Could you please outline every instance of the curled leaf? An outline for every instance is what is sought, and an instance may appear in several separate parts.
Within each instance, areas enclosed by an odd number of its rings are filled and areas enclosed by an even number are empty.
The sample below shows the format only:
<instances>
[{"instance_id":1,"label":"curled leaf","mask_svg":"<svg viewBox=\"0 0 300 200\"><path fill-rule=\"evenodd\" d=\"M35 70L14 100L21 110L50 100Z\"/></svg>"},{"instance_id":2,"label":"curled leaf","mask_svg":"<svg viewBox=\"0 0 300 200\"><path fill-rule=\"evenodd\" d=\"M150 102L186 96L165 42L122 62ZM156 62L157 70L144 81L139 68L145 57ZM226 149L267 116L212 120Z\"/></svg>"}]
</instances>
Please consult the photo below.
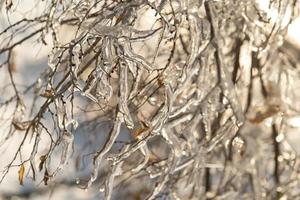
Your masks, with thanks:
<instances>
[{"instance_id":1,"label":"curled leaf","mask_svg":"<svg viewBox=\"0 0 300 200\"><path fill-rule=\"evenodd\" d=\"M43 180L45 185L48 185L49 178L49 174L47 169L45 169L44 177Z\"/></svg>"},{"instance_id":2,"label":"curled leaf","mask_svg":"<svg viewBox=\"0 0 300 200\"><path fill-rule=\"evenodd\" d=\"M27 130L27 129L29 126L31 122L32 121L20 122L16 121L12 121L12 124L16 130L20 131L24 131Z\"/></svg>"},{"instance_id":3,"label":"curled leaf","mask_svg":"<svg viewBox=\"0 0 300 200\"><path fill-rule=\"evenodd\" d=\"M141 122L141 126L139 127L134 131L133 131L132 135L134 139L139 139L139 138L141 134L149 129L149 127L147 123L143 121L139 121Z\"/></svg>"},{"instance_id":4,"label":"curled leaf","mask_svg":"<svg viewBox=\"0 0 300 200\"><path fill-rule=\"evenodd\" d=\"M19 171L18 172L18 177L20 185L23 185L24 174L25 172L25 167L23 163L20 167Z\"/></svg>"},{"instance_id":5,"label":"curled leaf","mask_svg":"<svg viewBox=\"0 0 300 200\"><path fill-rule=\"evenodd\" d=\"M43 168L45 162L47 158L47 155L43 155L40 157L39 170L40 172Z\"/></svg>"},{"instance_id":6,"label":"curled leaf","mask_svg":"<svg viewBox=\"0 0 300 200\"><path fill-rule=\"evenodd\" d=\"M55 96L55 93L53 89L46 89L44 93L40 94L41 97L50 98Z\"/></svg>"},{"instance_id":7,"label":"curled leaf","mask_svg":"<svg viewBox=\"0 0 300 200\"><path fill-rule=\"evenodd\" d=\"M280 112L280 107L277 105L271 105L267 107L261 107L258 109L257 109L254 117L249 119L250 122L255 123L260 123L264 121L266 119L275 115L279 112Z\"/></svg>"}]
</instances>

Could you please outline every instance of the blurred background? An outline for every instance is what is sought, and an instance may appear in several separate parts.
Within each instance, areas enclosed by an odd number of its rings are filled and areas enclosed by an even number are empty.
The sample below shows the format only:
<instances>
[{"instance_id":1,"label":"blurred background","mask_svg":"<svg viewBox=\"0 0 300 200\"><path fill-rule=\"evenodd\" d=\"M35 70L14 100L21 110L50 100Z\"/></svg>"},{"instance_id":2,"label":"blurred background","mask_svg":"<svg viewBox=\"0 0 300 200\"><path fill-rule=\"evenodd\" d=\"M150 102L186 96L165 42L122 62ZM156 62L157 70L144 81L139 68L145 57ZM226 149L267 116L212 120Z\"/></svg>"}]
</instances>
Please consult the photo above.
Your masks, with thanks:
<instances>
[{"instance_id":1,"label":"blurred background","mask_svg":"<svg viewBox=\"0 0 300 200\"><path fill-rule=\"evenodd\" d=\"M98 131L101 136L94 138L93 144L83 135L77 134L75 138L76 149L68 165L58 173L61 174L48 186L44 186L42 175L37 177L38 181L34 181L29 178L24 178L24 185L19 185L18 174L19 167L13 167L6 176L0 185L0 199L6 200L11 199L17 200L26 199L40 200L45 199L53 199L57 200L68 199L80 200L81 199L101 199L101 193L95 192L99 189L96 188L86 191L78 187L77 180L88 177L90 168L78 170L76 167L78 160L78 155L82 153L76 151L84 151L89 152L89 148L93 149L103 142L103 135L106 135L111 125L107 124L100 127ZM13 53L14 61L14 72L15 82L19 85L30 85L48 66L48 55L51 50L51 45L45 46L35 41L27 42L15 48ZM300 18L296 18L289 27L285 45L285 49L289 51L295 57L300 61ZM16 134L7 142L0 144L0 172L5 168L14 154L16 145L21 142L22 137ZM34 1L27 0L25 1L19 1L14 14L9 17L11 23L16 21L25 16L34 16L39 14L39 6L44 7L43 3L39 3L33 10L32 5ZM292 147L296 150L299 155L300 151L300 136L299 132L300 128L300 116L295 116L289 119L289 121L293 128L288 131L286 137ZM9 128L5 122L5 117L9 115L15 107L9 107L5 109L0 109L2 113L2 118L0 122L0 135ZM61 32L60 38L62 41L69 42L75 31L66 27ZM4 66L0 70L0 85L4 86L9 84L9 77ZM7 16L3 8L0 15L0 32L8 25ZM30 153L31 149L31 141L27 141L22 150L26 153ZM0 94L0 102L4 101L5 95L10 96L10 92L3 89ZM130 139L129 134L125 132L119 139L121 141ZM149 11L147 18L151 21L151 17L155 15ZM53 158L52 162L59 162L60 154L57 154L57 161ZM132 192L139 189L137 184L132 190ZM42 141L46 147L49 141L44 140ZM276 13L272 13L272 17L276 18ZM88 131L88 129L80 130L77 131ZM30 177L26 173L24 177Z\"/></svg>"}]
</instances>

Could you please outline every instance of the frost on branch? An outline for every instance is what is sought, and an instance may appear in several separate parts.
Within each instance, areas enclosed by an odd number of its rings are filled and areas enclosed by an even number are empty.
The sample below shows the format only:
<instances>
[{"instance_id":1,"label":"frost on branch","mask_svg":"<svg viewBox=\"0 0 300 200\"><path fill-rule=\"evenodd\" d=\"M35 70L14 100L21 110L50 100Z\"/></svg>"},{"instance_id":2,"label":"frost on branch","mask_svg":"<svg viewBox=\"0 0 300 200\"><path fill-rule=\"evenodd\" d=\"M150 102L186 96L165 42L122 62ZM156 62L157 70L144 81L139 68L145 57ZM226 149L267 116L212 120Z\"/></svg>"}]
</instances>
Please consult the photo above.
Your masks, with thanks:
<instances>
[{"instance_id":1,"label":"frost on branch","mask_svg":"<svg viewBox=\"0 0 300 200\"><path fill-rule=\"evenodd\" d=\"M0 98L1 120L4 128L0 144L6 144L17 135L20 139L11 158L3 170L1 183L13 167L18 167L20 184L25 184L30 178L49 184L54 184L67 167L75 166L78 176L78 187L92 191L96 188L107 199L159 199L293 199L299 196L298 152L288 140L293 126L290 120L299 117L299 49L286 39L287 27L298 14L298 2L285 0L261 1L246 0L242 1L157 0L113 1L71 0L36 1L36 14L29 12L20 18L11 19L20 9L16 1L3 0L0 5L7 25L0 30L0 68L7 76L9 85L0 86L4 96ZM35 80L30 78L32 82L21 85L15 63L15 52L25 44L37 43L41 46L49 49L47 61L48 65Z\"/></svg>"}]
</instances>

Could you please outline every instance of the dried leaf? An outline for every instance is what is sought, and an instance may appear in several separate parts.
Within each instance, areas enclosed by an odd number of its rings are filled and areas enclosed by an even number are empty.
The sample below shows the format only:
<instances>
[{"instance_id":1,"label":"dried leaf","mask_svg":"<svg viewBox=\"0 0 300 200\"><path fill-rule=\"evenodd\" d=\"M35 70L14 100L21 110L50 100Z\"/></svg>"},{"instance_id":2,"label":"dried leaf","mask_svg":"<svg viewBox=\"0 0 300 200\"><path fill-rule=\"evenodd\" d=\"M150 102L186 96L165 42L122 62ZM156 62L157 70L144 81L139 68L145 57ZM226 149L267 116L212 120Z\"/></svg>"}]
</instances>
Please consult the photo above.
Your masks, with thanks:
<instances>
[{"instance_id":1,"label":"dried leaf","mask_svg":"<svg viewBox=\"0 0 300 200\"><path fill-rule=\"evenodd\" d=\"M47 155L43 155L40 157L39 170L40 172L43 168L45 162L47 158Z\"/></svg>"},{"instance_id":2,"label":"dried leaf","mask_svg":"<svg viewBox=\"0 0 300 200\"><path fill-rule=\"evenodd\" d=\"M12 8L13 4L12 0L7 0L6 3L6 9L9 10Z\"/></svg>"},{"instance_id":3,"label":"dried leaf","mask_svg":"<svg viewBox=\"0 0 300 200\"><path fill-rule=\"evenodd\" d=\"M45 169L44 177L43 180L45 185L48 185L49 178L49 174L47 169Z\"/></svg>"},{"instance_id":4,"label":"dried leaf","mask_svg":"<svg viewBox=\"0 0 300 200\"><path fill-rule=\"evenodd\" d=\"M12 72L16 72L16 55L15 51L12 51L11 54L9 61L9 67Z\"/></svg>"},{"instance_id":5,"label":"dried leaf","mask_svg":"<svg viewBox=\"0 0 300 200\"><path fill-rule=\"evenodd\" d=\"M42 97L49 98L50 98L56 95L55 94L55 93L53 89L46 89L44 93L39 95Z\"/></svg>"},{"instance_id":6,"label":"dried leaf","mask_svg":"<svg viewBox=\"0 0 300 200\"><path fill-rule=\"evenodd\" d=\"M137 128L132 134L132 136L135 138L133 139L138 139L142 133L149 129L149 128L146 124L145 125L143 121L142 124L143 122L142 127Z\"/></svg>"},{"instance_id":7,"label":"dried leaf","mask_svg":"<svg viewBox=\"0 0 300 200\"><path fill-rule=\"evenodd\" d=\"M23 185L24 174L25 172L25 167L23 163L20 167L19 171L18 172L18 177L20 185Z\"/></svg>"},{"instance_id":8,"label":"dried leaf","mask_svg":"<svg viewBox=\"0 0 300 200\"><path fill-rule=\"evenodd\" d=\"M254 117L249 119L250 122L255 123L260 123L264 121L266 119L275 115L280 111L280 107L276 105L271 105L267 107L260 107L257 109Z\"/></svg>"},{"instance_id":9,"label":"dried leaf","mask_svg":"<svg viewBox=\"0 0 300 200\"><path fill-rule=\"evenodd\" d=\"M27 130L27 129L29 126L31 122L30 121L22 122L12 121L12 124L16 130L23 131Z\"/></svg>"}]
</instances>

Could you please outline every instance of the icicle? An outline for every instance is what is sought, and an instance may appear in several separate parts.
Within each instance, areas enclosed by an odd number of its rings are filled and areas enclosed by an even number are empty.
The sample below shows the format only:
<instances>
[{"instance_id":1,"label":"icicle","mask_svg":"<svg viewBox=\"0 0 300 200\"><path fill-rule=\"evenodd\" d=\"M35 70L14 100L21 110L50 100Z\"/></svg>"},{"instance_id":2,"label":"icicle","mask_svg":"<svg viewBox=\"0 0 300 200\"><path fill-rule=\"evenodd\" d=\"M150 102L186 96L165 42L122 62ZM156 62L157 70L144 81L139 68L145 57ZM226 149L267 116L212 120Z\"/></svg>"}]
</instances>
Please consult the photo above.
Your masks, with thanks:
<instances>
[{"instance_id":1,"label":"icicle","mask_svg":"<svg viewBox=\"0 0 300 200\"><path fill-rule=\"evenodd\" d=\"M207 152L208 152L212 151L215 146L222 140L225 138L229 138L235 135L237 131L237 127L234 125L233 125L231 121L227 121L222 127L218 129L215 135L209 142L207 148Z\"/></svg>"},{"instance_id":2,"label":"icicle","mask_svg":"<svg viewBox=\"0 0 300 200\"><path fill-rule=\"evenodd\" d=\"M251 176L253 180L253 185L254 195L255 199L262 199L263 194L263 190L261 181L258 176L259 176L258 174L259 172L257 170L257 162L255 158L252 158L250 161L250 166L251 164L250 170L252 171L250 171L252 176Z\"/></svg>"},{"instance_id":3,"label":"icicle","mask_svg":"<svg viewBox=\"0 0 300 200\"><path fill-rule=\"evenodd\" d=\"M63 145L64 145L61 158L60 167L61 168L63 168L66 164L71 156L73 152L73 146L74 138L73 134L68 131L64 131L62 137L63 141Z\"/></svg>"},{"instance_id":4,"label":"icicle","mask_svg":"<svg viewBox=\"0 0 300 200\"><path fill-rule=\"evenodd\" d=\"M63 168L69 160L74 151L74 135L72 134L70 126L72 125L72 126L74 130L78 127L78 122L75 120L73 119L66 123L66 130L63 131L62 140L64 145L60 164L61 166L59 167Z\"/></svg>"},{"instance_id":5,"label":"icicle","mask_svg":"<svg viewBox=\"0 0 300 200\"><path fill-rule=\"evenodd\" d=\"M183 73L186 74L186 79L180 83L179 83L177 88L174 92L174 96L178 96L181 93L186 89L189 84L190 86L193 77L198 73L199 69L196 67L192 69L185 68L183 69Z\"/></svg>"},{"instance_id":6,"label":"icicle","mask_svg":"<svg viewBox=\"0 0 300 200\"><path fill-rule=\"evenodd\" d=\"M142 65L146 69L151 72L152 71L157 67L154 68L146 59L139 55L133 52L133 50L130 46L130 45L129 41L125 39L126 40L120 40L119 42L123 45L125 56L121 56L126 60L130 60L128 61L136 62L138 64Z\"/></svg>"},{"instance_id":7,"label":"icicle","mask_svg":"<svg viewBox=\"0 0 300 200\"><path fill-rule=\"evenodd\" d=\"M37 94L37 92L38 94L41 89L43 85L43 81L42 78L38 78L35 84L34 92Z\"/></svg>"},{"instance_id":8,"label":"icicle","mask_svg":"<svg viewBox=\"0 0 300 200\"><path fill-rule=\"evenodd\" d=\"M113 161L110 172L109 173L107 176L108 176L105 181L105 191L104 189L105 194L105 198L106 200L110 200L112 196L113 187L114 185L114 181L115 177L122 174L122 169L123 161L121 162L116 163ZM125 145L122 149L120 153L123 153L127 151L129 147L128 145Z\"/></svg>"},{"instance_id":9,"label":"icicle","mask_svg":"<svg viewBox=\"0 0 300 200\"><path fill-rule=\"evenodd\" d=\"M108 176L105 181L105 200L110 200L112 196L113 187L114 185L114 181L115 177L121 174L122 172L121 167L123 163L124 162L121 162L117 164L113 164L111 168L111 172L108 175Z\"/></svg>"},{"instance_id":10,"label":"icicle","mask_svg":"<svg viewBox=\"0 0 300 200\"><path fill-rule=\"evenodd\" d=\"M152 200L157 199L158 194L160 193L165 185L169 179L169 175L165 174L164 174L161 180L158 182L157 183L154 189L146 198L146 200Z\"/></svg>"},{"instance_id":11,"label":"icicle","mask_svg":"<svg viewBox=\"0 0 300 200\"><path fill-rule=\"evenodd\" d=\"M85 97L86 96L89 94L91 95L90 92L95 86L96 85L98 80L97 79L97 72L93 71L88 75L87 81L86 79L85 84L85 85L82 90L83 93Z\"/></svg>"},{"instance_id":12,"label":"icicle","mask_svg":"<svg viewBox=\"0 0 300 200\"><path fill-rule=\"evenodd\" d=\"M77 5L74 9L77 9L75 10L74 10L74 14L78 19L79 17L79 21L82 22L83 22L86 16L86 13L90 11L89 10L91 6L91 5L90 1L83 1Z\"/></svg>"},{"instance_id":13,"label":"icicle","mask_svg":"<svg viewBox=\"0 0 300 200\"><path fill-rule=\"evenodd\" d=\"M211 120L210 111L205 110L203 114L202 113L203 118L202 122L203 122L205 134L207 140L210 140L212 135L211 124Z\"/></svg>"},{"instance_id":14,"label":"icicle","mask_svg":"<svg viewBox=\"0 0 300 200\"><path fill-rule=\"evenodd\" d=\"M98 23L96 24L95 24L90 28L83 25L84 29L88 29L89 34L101 36L107 36L113 38L130 38L131 41L143 41L154 34L161 29L161 27L153 30L137 30L131 27L122 25L111 27L113 26L109 26L101 25Z\"/></svg>"},{"instance_id":15,"label":"icicle","mask_svg":"<svg viewBox=\"0 0 300 200\"><path fill-rule=\"evenodd\" d=\"M169 84L165 84L165 103L163 107L164 108L161 108L156 116L152 119L151 123L153 128L153 132L156 133L160 132L163 127L163 126L166 122L169 116L169 110L170 112L174 101L174 97L170 86Z\"/></svg>"},{"instance_id":16,"label":"icicle","mask_svg":"<svg viewBox=\"0 0 300 200\"><path fill-rule=\"evenodd\" d=\"M192 67L198 55L200 42L200 38L199 21L199 17L195 14L189 14L190 27L191 31L191 52L189 57L188 60L187 64L188 68Z\"/></svg>"},{"instance_id":17,"label":"icicle","mask_svg":"<svg viewBox=\"0 0 300 200\"><path fill-rule=\"evenodd\" d=\"M51 69L52 71L56 71L55 70L58 66L59 62L60 62L64 52L63 49L59 48L53 48L50 54L49 53L48 65Z\"/></svg>"},{"instance_id":18,"label":"icicle","mask_svg":"<svg viewBox=\"0 0 300 200\"><path fill-rule=\"evenodd\" d=\"M132 33L130 39L130 41L134 41L135 42L140 41L138 42L148 39L148 37L152 36L153 38L153 35L161 29L161 27L158 28L153 30L141 30L131 29L130 32Z\"/></svg>"},{"instance_id":19,"label":"icicle","mask_svg":"<svg viewBox=\"0 0 300 200\"><path fill-rule=\"evenodd\" d=\"M40 136L41 134L41 129L38 127L36 131L37 131L36 137L34 143L34 145L32 151L30 155L30 158L31 166L33 170L33 179L35 179L35 173L37 170L36 171L36 166L35 157L37 154L38 149L41 138Z\"/></svg>"},{"instance_id":20,"label":"icicle","mask_svg":"<svg viewBox=\"0 0 300 200\"><path fill-rule=\"evenodd\" d=\"M220 78L220 84L222 91L224 95L228 100L235 115L237 119L235 124L239 127L242 126L245 120L244 114L238 99L239 99L236 93L234 84L233 83L230 75L227 68L228 68L228 63L225 62L226 58L224 57L227 57L221 53L222 49L220 48L223 44L222 43L222 32L218 32L219 28L218 23L218 19L217 14L212 2L207 2L207 4L212 16L211 17L213 18L211 24L214 30L215 37L218 39L219 46L218 53L215 58L216 60L218 71Z\"/></svg>"},{"instance_id":21,"label":"icicle","mask_svg":"<svg viewBox=\"0 0 300 200\"><path fill-rule=\"evenodd\" d=\"M206 94L207 95L203 97L202 95L200 96L197 95L197 98L191 98L186 102L182 105L175 107L172 108L172 112L169 115L170 118L172 118L180 115L185 113L191 109L192 107L196 107L200 105L204 105L208 103L208 99L213 98L214 98L214 95L216 95L220 93L220 89L217 87L215 87L211 89L210 92Z\"/></svg>"},{"instance_id":22,"label":"icicle","mask_svg":"<svg viewBox=\"0 0 300 200\"><path fill-rule=\"evenodd\" d=\"M66 109L60 99L55 99L55 103L57 112L56 115L57 113L57 123L59 128L62 129L63 129L64 125L64 116L66 112L65 112L66 110L64 109Z\"/></svg>"},{"instance_id":23,"label":"icicle","mask_svg":"<svg viewBox=\"0 0 300 200\"><path fill-rule=\"evenodd\" d=\"M72 41L70 44L69 50L69 54L70 58L69 57L69 62L71 69L72 74L75 81L79 80L78 79L78 73L79 67L81 63L81 57L80 53L81 47L79 44L76 44L76 41Z\"/></svg>"},{"instance_id":24,"label":"icicle","mask_svg":"<svg viewBox=\"0 0 300 200\"><path fill-rule=\"evenodd\" d=\"M113 145L120 132L120 130L122 122L122 114L119 112L118 111L113 127L110 132L109 137L104 146L101 150L97 151L94 157L94 167L90 180L89 180L86 188L89 188L93 182L97 179L98 175L99 168L100 166L100 162L101 162L103 158L111 148Z\"/></svg>"},{"instance_id":25,"label":"icicle","mask_svg":"<svg viewBox=\"0 0 300 200\"><path fill-rule=\"evenodd\" d=\"M231 150L236 151L237 154L242 156L244 153L246 149L246 144L244 139L239 136L237 136L233 139L232 143L232 147L233 149Z\"/></svg>"},{"instance_id":26,"label":"icicle","mask_svg":"<svg viewBox=\"0 0 300 200\"><path fill-rule=\"evenodd\" d=\"M162 137L163 137L168 144L168 145L171 149L171 152L169 156L169 167L168 165L169 173L171 174L173 173L179 161L179 158L183 155L184 143L181 142L183 141L180 141L178 136L173 132L172 133L171 129L166 129L164 128L161 132Z\"/></svg>"},{"instance_id":27,"label":"icicle","mask_svg":"<svg viewBox=\"0 0 300 200\"><path fill-rule=\"evenodd\" d=\"M11 122L11 125L17 130L21 131L25 131L29 126L31 122L32 121L23 121L25 117L25 112L26 108L22 99L19 99L16 106L17 106ZM11 137L13 132L9 132L4 138L0 140L0 145Z\"/></svg>"},{"instance_id":28,"label":"icicle","mask_svg":"<svg viewBox=\"0 0 300 200\"><path fill-rule=\"evenodd\" d=\"M129 157L131 155L136 151L139 149L140 149L147 143L149 139L150 139L155 135L150 135L150 134L153 129L151 129L153 128L145 130L140 136L140 139L136 142L130 145L129 146L128 150L123 153L122 153L116 157L114 162L116 163L120 162L124 159Z\"/></svg>"},{"instance_id":29,"label":"icicle","mask_svg":"<svg viewBox=\"0 0 300 200\"><path fill-rule=\"evenodd\" d=\"M70 133L71 131L69 127L72 125L73 129L76 130L78 126L78 121L74 119L71 120L66 123L66 128Z\"/></svg>"},{"instance_id":30,"label":"icicle","mask_svg":"<svg viewBox=\"0 0 300 200\"><path fill-rule=\"evenodd\" d=\"M118 59L118 55L116 55L115 46L114 46L116 41L107 37L103 39L102 45L101 49L102 49L102 65L101 71L105 72L109 72L112 68L112 63L116 60L114 59Z\"/></svg>"},{"instance_id":31,"label":"icicle","mask_svg":"<svg viewBox=\"0 0 300 200\"><path fill-rule=\"evenodd\" d=\"M137 77L139 72L140 71L142 70L138 69L138 67L136 63L130 61L126 61L126 63L128 66L129 70L131 73L133 77Z\"/></svg>"},{"instance_id":32,"label":"icicle","mask_svg":"<svg viewBox=\"0 0 300 200\"><path fill-rule=\"evenodd\" d=\"M92 171L91 176L85 188L87 190L98 177L98 173L100 165L100 161L102 160L102 157L99 158L99 157L95 160L94 161L94 166Z\"/></svg>"},{"instance_id":33,"label":"icicle","mask_svg":"<svg viewBox=\"0 0 300 200\"><path fill-rule=\"evenodd\" d=\"M177 157L174 153L170 155L168 159L168 165L164 167L162 174L160 175L160 179L156 184L154 188L150 194L146 197L147 200L151 200L156 199L160 192L162 191L166 184L169 180L170 175L174 172L176 164L177 164Z\"/></svg>"},{"instance_id":34,"label":"icicle","mask_svg":"<svg viewBox=\"0 0 300 200\"><path fill-rule=\"evenodd\" d=\"M164 125L169 129L170 128L172 128L183 123L187 121L190 121L192 119L193 115L191 114L187 114L182 116L181 116L171 120L171 121Z\"/></svg>"},{"instance_id":35,"label":"icicle","mask_svg":"<svg viewBox=\"0 0 300 200\"><path fill-rule=\"evenodd\" d=\"M223 126L226 122L226 121L232 117L233 113L232 114L232 109L226 109L225 111L221 113L220 121L219 122L220 126Z\"/></svg>"},{"instance_id":36,"label":"icicle","mask_svg":"<svg viewBox=\"0 0 300 200\"><path fill-rule=\"evenodd\" d=\"M221 86L224 96L226 96L237 119L236 124L236 125L240 127L244 122L245 120L244 114L242 110L241 106L239 102L238 97L235 91L235 88L229 75L227 71L223 65L220 66L221 70ZM221 62L222 64L222 61Z\"/></svg>"},{"instance_id":37,"label":"icicle","mask_svg":"<svg viewBox=\"0 0 300 200\"><path fill-rule=\"evenodd\" d=\"M98 79L96 91L96 98L99 100L103 99L104 100L109 101L113 94L113 89L109 82L109 80L107 76L102 76L102 78L100 79Z\"/></svg>"},{"instance_id":38,"label":"icicle","mask_svg":"<svg viewBox=\"0 0 300 200\"><path fill-rule=\"evenodd\" d=\"M136 173L138 172L144 168L148 162L150 157L150 152L148 147L146 143L144 146L141 146L140 150L144 156L144 160L137 166L131 170L132 172Z\"/></svg>"},{"instance_id":39,"label":"icicle","mask_svg":"<svg viewBox=\"0 0 300 200\"><path fill-rule=\"evenodd\" d=\"M205 176L206 158L206 154L207 156L204 146L200 147L197 153L197 155L195 159L195 163L193 169L193 175L191 176L189 176L193 179L190 181L189 182L194 184L195 190L195 194L197 194L197 196L204 196L205 194L205 188L203 187L204 183L204 179L198 177L203 177Z\"/></svg>"},{"instance_id":40,"label":"icicle","mask_svg":"<svg viewBox=\"0 0 300 200\"><path fill-rule=\"evenodd\" d=\"M120 83L119 85L120 89L119 94L120 92L119 102L119 106L120 110L123 114L124 120L126 125L129 129L133 129L134 125L127 103L128 95L128 81L127 77L128 71L128 67L125 63L121 63L120 68Z\"/></svg>"},{"instance_id":41,"label":"icicle","mask_svg":"<svg viewBox=\"0 0 300 200\"><path fill-rule=\"evenodd\" d=\"M132 89L130 93L129 98L130 99L135 98L133 97L137 95L139 91L137 90L140 88L138 88L142 78L143 73L144 75L144 70L145 69L141 68L137 70L137 72L136 76L133 77L135 77L135 81L134 81Z\"/></svg>"},{"instance_id":42,"label":"icicle","mask_svg":"<svg viewBox=\"0 0 300 200\"><path fill-rule=\"evenodd\" d=\"M97 83L96 84L96 94L95 96L97 100L102 100L109 101L113 94L113 89L110 83L109 77L108 73L112 70L112 63L114 59L115 54L112 48L113 43L112 43L111 39L107 38L104 38L101 47L102 51L100 63L100 66L97 66L97 67L93 73L90 78ZM93 87L89 88L92 89L92 88Z\"/></svg>"}]
</instances>

